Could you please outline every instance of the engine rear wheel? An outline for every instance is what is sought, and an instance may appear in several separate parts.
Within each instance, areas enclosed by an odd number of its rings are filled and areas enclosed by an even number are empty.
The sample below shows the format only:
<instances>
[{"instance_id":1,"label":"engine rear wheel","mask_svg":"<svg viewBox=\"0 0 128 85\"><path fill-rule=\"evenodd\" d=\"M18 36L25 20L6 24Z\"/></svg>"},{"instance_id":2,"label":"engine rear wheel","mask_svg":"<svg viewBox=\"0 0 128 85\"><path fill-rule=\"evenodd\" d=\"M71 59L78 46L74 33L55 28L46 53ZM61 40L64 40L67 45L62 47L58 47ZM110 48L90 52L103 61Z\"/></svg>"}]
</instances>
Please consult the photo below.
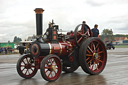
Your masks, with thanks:
<instances>
[{"instance_id":1,"label":"engine rear wheel","mask_svg":"<svg viewBox=\"0 0 128 85\"><path fill-rule=\"evenodd\" d=\"M36 74L38 69L36 69L36 68L33 57L32 57L28 54L22 56L21 57L18 61L17 64L17 71L20 76L27 79L30 78L31 78Z\"/></svg>"},{"instance_id":2,"label":"engine rear wheel","mask_svg":"<svg viewBox=\"0 0 128 85\"><path fill-rule=\"evenodd\" d=\"M48 81L54 81L58 79L61 73L62 69L62 65L59 57L55 55L48 55L41 61L41 64L40 68L41 74L44 79Z\"/></svg>"},{"instance_id":3,"label":"engine rear wheel","mask_svg":"<svg viewBox=\"0 0 128 85\"><path fill-rule=\"evenodd\" d=\"M79 51L79 62L82 68L86 73L94 75L94 74L98 74L102 72L105 67L107 60L107 54L104 43L98 38L89 38L85 40L82 44Z\"/></svg>"}]
</instances>

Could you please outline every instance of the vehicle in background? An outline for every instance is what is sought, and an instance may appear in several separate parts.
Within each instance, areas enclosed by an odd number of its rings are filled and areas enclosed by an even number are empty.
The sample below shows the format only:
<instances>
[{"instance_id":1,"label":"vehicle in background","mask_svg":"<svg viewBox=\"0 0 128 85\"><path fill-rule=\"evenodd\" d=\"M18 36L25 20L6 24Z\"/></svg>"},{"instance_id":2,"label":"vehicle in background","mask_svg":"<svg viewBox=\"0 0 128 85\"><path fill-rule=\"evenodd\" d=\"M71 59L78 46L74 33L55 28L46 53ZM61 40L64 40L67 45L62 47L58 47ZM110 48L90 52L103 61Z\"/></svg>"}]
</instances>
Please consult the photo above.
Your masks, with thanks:
<instances>
[{"instance_id":1,"label":"vehicle in background","mask_svg":"<svg viewBox=\"0 0 128 85\"><path fill-rule=\"evenodd\" d=\"M20 54L22 55L28 53L30 53L30 46L32 41L21 41L19 46L16 48L18 49Z\"/></svg>"},{"instance_id":2,"label":"vehicle in background","mask_svg":"<svg viewBox=\"0 0 128 85\"><path fill-rule=\"evenodd\" d=\"M113 41L106 41L105 44L107 50L114 49L115 49L115 47L112 42Z\"/></svg>"}]
</instances>

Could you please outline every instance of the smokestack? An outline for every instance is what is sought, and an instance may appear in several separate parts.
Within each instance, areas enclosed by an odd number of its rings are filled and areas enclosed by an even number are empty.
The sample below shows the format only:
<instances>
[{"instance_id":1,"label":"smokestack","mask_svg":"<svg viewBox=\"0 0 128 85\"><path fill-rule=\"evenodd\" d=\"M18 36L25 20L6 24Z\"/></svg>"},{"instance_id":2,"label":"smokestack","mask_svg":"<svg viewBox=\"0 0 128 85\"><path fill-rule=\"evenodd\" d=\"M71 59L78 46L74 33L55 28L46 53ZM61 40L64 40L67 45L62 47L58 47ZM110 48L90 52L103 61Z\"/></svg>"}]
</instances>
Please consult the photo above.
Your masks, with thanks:
<instances>
[{"instance_id":1,"label":"smokestack","mask_svg":"<svg viewBox=\"0 0 128 85\"><path fill-rule=\"evenodd\" d=\"M36 14L36 34L37 36L41 36L42 34L43 29L42 28L43 24L42 26L43 20L42 22L43 16L42 15L44 10L41 8L37 8L34 10Z\"/></svg>"}]
</instances>

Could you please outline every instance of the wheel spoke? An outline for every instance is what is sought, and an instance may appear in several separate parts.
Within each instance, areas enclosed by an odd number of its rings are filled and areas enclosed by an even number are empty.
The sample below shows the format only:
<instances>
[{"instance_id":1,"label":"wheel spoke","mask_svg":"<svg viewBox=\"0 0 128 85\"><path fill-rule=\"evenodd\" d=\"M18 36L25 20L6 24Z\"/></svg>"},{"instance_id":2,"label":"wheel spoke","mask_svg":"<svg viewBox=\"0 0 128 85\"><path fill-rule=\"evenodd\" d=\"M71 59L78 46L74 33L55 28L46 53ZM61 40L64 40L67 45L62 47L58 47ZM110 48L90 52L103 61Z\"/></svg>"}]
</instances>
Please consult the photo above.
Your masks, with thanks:
<instances>
[{"instance_id":1,"label":"wheel spoke","mask_svg":"<svg viewBox=\"0 0 128 85\"><path fill-rule=\"evenodd\" d=\"M91 54L86 54L86 56L94 56Z\"/></svg>"},{"instance_id":2,"label":"wheel spoke","mask_svg":"<svg viewBox=\"0 0 128 85\"><path fill-rule=\"evenodd\" d=\"M88 46L89 50L93 53L92 49Z\"/></svg>"},{"instance_id":3,"label":"wheel spoke","mask_svg":"<svg viewBox=\"0 0 128 85\"><path fill-rule=\"evenodd\" d=\"M31 65L31 67L35 68L36 66Z\"/></svg>"},{"instance_id":4,"label":"wheel spoke","mask_svg":"<svg viewBox=\"0 0 128 85\"><path fill-rule=\"evenodd\" d=\"M28 70L28 68L25 73L26 76Z\"/></svg>"},{"instance_id":5,"label":"wheel spoke","mask_svg":"<svg viewBox=\"0 0 128 85\"><path fill-rule=\"evenodd\" d=\"M88 68L92 69L92 66L90 62L90 67Z\"/></svg>"},{"instance_id":6,"label":"wheel spoke","mask_svg":"<svg viewBox=\"0 0 128 85\"><path fill-rule=\"evenodd\" d=\"M46 67L44 68L49 69L51 67Z\"/></svg>"},{"instance_id":7,"label":"wheel spoke","mask_svg":"<svg viewBox=\"0 0 128 85\"><path fill-rule=\"evenodd\" d=\"M89 30L85 32L85 35L87 35L87 34Z\"/></svg>"},{"instance_id":8,"label":"wheel spoke","mask_svg":"<svg viewBox=\"0 0 128 85\"><path fill-rule=\"evenodd\" d=\"M29 69L28 71L29 76L30 74Z\"/></svg>"},{"instance_id":9,"label":"wheel spoke","mask_svg":"<svg viewBox=\"0 0 128 85\"><path fill-rule=\"evenodd\" d=\"M51 66L53 62L51 57L51 60L50 58Z\"/></svg>"},{"instance_id":10,"label":"wheel spoke","mask_svg":"<svg viewBox=\"0 0 128 85\"><path fill-rule=\"evenodd\" d=\"M99 48L98 47L97 52L99 52Z\"/></svg>"},{"instance_id":11,"label":"wheel spoke","mask_svg":"<svg viewBox=\"0 0 128 85\"><path fill-rule=\"evenodd\" d=\"M93 43L95 42L91 42L89 45L89 46L93 51L94 49L94 44Z\"/></svg>"},{"instance_id":12,"label":"wheel spoke","mask_svg":"<svg viewBox=\"0 0 128 85\"><path fill-rule=\"evenodd\" d=\"M46 73L50 70L46 70L45 73Z\"/></svg>"},{"instance_id":13,"label":"wheel spoke","mask_svg":"<svg viewBox=\"0 0 128 85\"><path fill-rule=\"evenodd\" d=\"M56 71L54 70L53 70L55 74L56 76Z\"/></svg>"},{"instance_id":14,"label":"wheel spoke","mask_svg":"<svg viewBox=\"0 0 128 85\"><path fill-rule=\"evenodd\" d=\"M96 49L96 48L93 42L93 47L95 51Z\"/></svg>"},{"instance_id":15,"label":"wheel spoke","mask_svg":"<svg viewBox=\"0 0 128 85\"><path fill-rule=\"evenodd\" d=\"M55 68L58 69L58 67Z\"/></svg>"},{"instance_id":16,"label":"wheel spoke","mask_svg":"<svg viewBox=\"0 0 128 85\"><path fill-rule=\"evenodd\" d=\"M57 66L57 64L53 65L51 66Z\"/></svg>"},{"instance_id":17,"label":"wheel spoke","mask_svg":"<svg viewBox=\"0 0 128 85\"><path fill-rule=\"evenodd\" d=\"M89 57L85 60L87 61L91 58Z\"/></svg>"},{"instance_id":18,"label":"wheel spoke","mask_svg":"<svg viewBox=\"0 0 128 85\"><path fill-rule=\"evenodd\" d=\"M98 63L96 59L96 70L98 70Z\"/></svg>"},{"instance_id":19,"label":"wheel spoke","mask_svg":"<svg viewBox=\"0 0 128 85\"><path fill-rule=\"evenodd\" d=\"M50 70L50 74L49 72L48 77L50 76L51 72Z\"/></svg>"},{"instance_id":20,"label":"wheel spoke","mask_svg":"<svg viewBox=\"0 0 128 85\"><path fill-rule=\"evenodd\" d=\"M25 67L25 65L21 65L21 67Z\"/></svg>"},{"instance_id":21,"label":"wheel spoke","mask_svg":"<svg viewBox=\"0 0 128 85\"><path fill-rule=\"evenodd\" d=\"M25 60L21 61L26 65L27 64L23 61Z\"/></svg>"},{"instance_id":22,"label":"wheel spoke","mask_svg":"<svg viewBox=\"0 0 128 85\"><path fill-rule=\"evenodd\" d=\"M87 51L90 55L92 53L87 49Z\"/></svg>"},{"instance_id":23,"label":"wheel spoke","mask_svg":"<svg viewBox=\"0 0 128 85\"><path fill-rule=\"evenodd\" d=\"M78 43L82 40L82 36L77 42Z\"/></svg>"},{"instance_id":24,"label":"wheel spoke","mask_svg":"<svg viewBox=\"0 0 128 85\"><path fill-rule=\"evenodd\" d=\"M27 63L29 64L28 58L26 58Z\"/></svg>"},{"instance_id":25,"label":"wheel spoke","mask_svg":"<svg viewBox=\"0 0 128 85\"><path fill-rule=\"evenodd\" d=\"M92 59L87 63L88 65L92 60Z\"/></svg>"},{"instance_id":26,"label":"wheel spoke","mask_svg":"<svg viewBox=\"0 0 128 85\"><path fill-rule=\"evenodd\" d=\"M102 63L103 61L99 59L97 59L98 61Z\"/></svg>"},{"instance_id":27,"label":"wheel spoke","mask_svg":"<svg viewBox=\"0 0 128 85\"><path fill-rule=\"evenodd\" d=\"M92 68L93 71L95 64L95 63L94 61Z\"/></svg>"},{"instance_id":28,"label":"wheel spoke","mask_svg":"<svg viewBox=\"0 0 128 85\"><path fill-rule=\"evenodd\" d=\"M98 56L99 59L101 56Z\"/></svg>"},{"instance_id":29,"label":"wheel spoke","mask_svg":"<svg viewBox=\"0 0 128 85\"><path fill-rule=\"evenodd\" d=\"M25 67L21 70L21 71L25 70Z\"/></svg>"},{"instance_id":30,"label":"wheel spoke","mask_svg":"<svg viewBox=\"0 0 128 85\"><path fill-rule=\"evenodd\" d=\"M99 45L99 42L96 46L96 50Z\"/></svg>"},{"instance_id":31,"label":"wheel spoke","mask_svg":"<svg viewBox=\"0 0 128 85\"><path fill-rule=\"evenodd\" d=\"M30 69L33 71L34 71L32 68Z\"/></svg>"},{"instance_id":32,"label":"wheel spoke","mask_svg":"<svg viewBox=\"0 0 128 85\"><path fill-rule=\"evenodd\" d=\"M79 32L76 33L80 34L81 36L83 35Z\"/></svg>"},{"instance_id":33,"label":"wheel spoke","mask_svg":"<svg viewBox=\"0 0 128 85\"><path fill-rule=\"evenodd\" d=\"M53 58L52 64L52 66L55 61Z\"/></svg>"},{"instance_id":34,"label":"wheel spoke","mask_svg":"<svg viewBox=\"0 0 128 85\"><path fill-rule=\"evenodd\" d=\"M53 76L51 71L51 73L51 79Z\"/></svg>"},{"instance_id":35,"label":"wheel spoke","mask_svg":"<svg viewBox=\"0 0 128 85\"><path fill-rule=\"evenodd\" d=\"M99 51L101 52L98 52L98 54L103 53L103 51Z\"/></svg>"},{"instance_id":36,"label":"wheel spoke","mask_svg":"<svg viewBox=\"0 0 128 85\"><path fill-rule=\"evenodd\" d=\"M96 68L98 71L99 69L98 68L98 64Z\"/></svg>"}]
</instances>

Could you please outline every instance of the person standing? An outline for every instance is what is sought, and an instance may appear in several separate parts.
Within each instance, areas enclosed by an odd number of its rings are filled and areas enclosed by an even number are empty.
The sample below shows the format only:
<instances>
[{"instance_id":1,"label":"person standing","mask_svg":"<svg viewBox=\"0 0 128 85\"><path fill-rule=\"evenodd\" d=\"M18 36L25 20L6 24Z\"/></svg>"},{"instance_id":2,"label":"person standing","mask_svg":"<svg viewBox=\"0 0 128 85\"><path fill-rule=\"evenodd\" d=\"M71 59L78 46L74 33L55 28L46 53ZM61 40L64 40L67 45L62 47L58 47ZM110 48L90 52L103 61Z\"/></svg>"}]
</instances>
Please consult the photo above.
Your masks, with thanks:
<instances>
[{"instance_id":1,"label":"person standing","mask_svg":"<svg viewBox=\"0 0 128 85\"><path fill-rule=\"evenodd\" d=\"M7 48L5 46L4 51L5 49L5 54L7 54Z\"/></svg>"},{"instance_id":2,"label":"person standing","mask_svg":"<svg viewBox=\"0 0 128 85\"><path fill-rule=\"evenodd\" d=\"M92 36L94 37L98 37L99 33L98 26L99 25L95 24L93 29L91 30L92 32Z\"/></svg>"},{"instance_id":3,"label":"person standing","mask_svg":"<svg viewBox=\"0 0 128 85\"><path fill-rule=\"evenodd\" d=\"M82 28L81 29L83 32L84 34L86 32L88 28L87 29L86 22L84 20L82 23Z\"/></svg>"}]
</instances>

